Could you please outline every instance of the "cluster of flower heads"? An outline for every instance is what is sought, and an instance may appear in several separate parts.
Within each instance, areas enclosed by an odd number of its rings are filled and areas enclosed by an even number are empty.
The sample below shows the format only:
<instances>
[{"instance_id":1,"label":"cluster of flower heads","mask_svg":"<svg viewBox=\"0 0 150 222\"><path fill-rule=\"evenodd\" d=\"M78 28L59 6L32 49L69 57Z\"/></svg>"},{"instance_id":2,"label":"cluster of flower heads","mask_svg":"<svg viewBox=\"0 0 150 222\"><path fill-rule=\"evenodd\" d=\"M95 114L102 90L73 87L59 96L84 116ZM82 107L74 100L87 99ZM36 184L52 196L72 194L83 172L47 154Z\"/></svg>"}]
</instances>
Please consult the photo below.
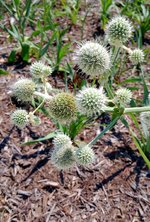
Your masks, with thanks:
<instances>
[{"instance_id":1,"label":"cluster of flower heads","mask_svg":"<svg viewBox=\"0 0 150 222\"><path fill-rule=\"evenodd\" d=\"M79 46L75 53L75 61L79 68L80 69L90 77L88 78L94 79L96 78L100 80L107 81L108 78L110 74L109 69L110 71L111 65L111 57L110 53L105 46L98 42L98 41L92 40L94 41L89 41L85 42ZM106 28L106 38L108 41L110 45L123 48L124 44L131 38L133 28L129 20L124 17L120 16L113 18L108 24ZM143 62L144 60L144 54L142 50L141 49L137 49L131 50L126 47L127 51L129 54L129 58L131 62L135 65L136 65Z\"/></svg>"},{"instance_id":2,"label":"cluster of flower heads","mask_svg":"<svg viewBox=\"0 0 150 222\"><path fill-rule=\"evenodd\" d=\"M76 148L78 147L73 146L71 139L66 135L61 133L58 133L54 139L53 141L54 147L51 157L52 164L53 164L59 169L66 169L71 167L75 165L76 163L80 165L88 165L92 163L94 161L95 157L94 151L92 149L89 145L86 145L82 147Z\"/></svg>"},{"instance_id":3,"label":"cluster of flower heads","mask_svg":"<svg viewBox=\"0 0 150 222\"><path fill-rule=\"evenodd\" d=\"M40 86L38 82L37 84L37 80L41 79L42 80L52 73L52 69L51 67L46 65L39 61L34 63L33 63L30 68L31 78L22 78L15 82L11 89L12 91L12 95L15 97L20 101L24 102L28 102L32 100L33 96L35 91L38 90L40 91ZM46 85L47 89L51 89L52 88L50 84L49 83L45 83L48 85Z\"/></svg>"},{"instance_id":4,"label":"cluster of flower heads","mask_svg":"<svg viewBox=\"0 0 150 222\"><path fill-rule=\"evenodd\" d=\"M68 124L76 118L78 113L91 117L97 116L104 112L109 102L108 98L106 96L102 87L98 88L92 87L85 87L79 91L76 96L67 92L57 92L53 93L53 88L49 83L44 80L52 73L52 68L44 64L40 61L31 64L30 70L32 78L19 79L12 87L12 95L20 101L25 102L33 101L34 96L45 96L45 100L48 99L48 109L52 118L63 124ZM96 79L107 81L110 74L109 70L111 69L111 55L105 46L96 41L87 41L80 46L76 52L76 61L80 69L92 79ZM71 139L65 134L57 134L53 141L54 147L51 158L52 162L57 168L62 169L70 168L75 164L87 165L93 162L95 158L95 155L91 146L87 145L79 147L75 147L72 143ZM122 47L128 40L131 36L132 32L132 27L130 23L126 18L119 16L110 21L106 29L106 35L109 43L118 47ZM12 113L11 118L12 123L21 129L30 123L34 125L40 124L40 118L36 116L33 111L29 113L25 110L19 109ZM125 88L120 88L115 93L113 101L116 106L124 107L130 103L132 98L132 95L131 91ZM138 49L130 50L129 48L128 52L130 61L135 65L144 62L144 54L142 50ZM146 138L150 136L150 112L143 112L140 117L144 133Z\"/></svg>"},{"instance_id":5,"label":"cluster of flower heads","mask_svg":"<svg viewBox=\"0 0 150 222\"><path fill-rule=\"evenodd\" d=\"M11 120L14 125L21 129L22 129L28 125L30 123L34 126L36 126L40 124L41 122L40 118L37 116L31 113L28 113L26 110L22 109L17 109L19 110L15 110L11 115Z\"/></svg>"}]
</instances>

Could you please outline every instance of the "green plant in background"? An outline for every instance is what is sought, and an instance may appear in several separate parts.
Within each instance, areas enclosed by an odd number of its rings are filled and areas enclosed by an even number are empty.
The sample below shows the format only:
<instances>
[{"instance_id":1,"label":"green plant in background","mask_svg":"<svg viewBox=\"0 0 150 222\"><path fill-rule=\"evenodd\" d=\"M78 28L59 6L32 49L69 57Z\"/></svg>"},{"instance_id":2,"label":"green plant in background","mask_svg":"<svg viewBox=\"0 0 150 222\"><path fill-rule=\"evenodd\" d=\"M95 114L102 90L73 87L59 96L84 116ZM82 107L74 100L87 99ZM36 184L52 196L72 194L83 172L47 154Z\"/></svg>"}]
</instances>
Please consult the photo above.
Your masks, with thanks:
<instances>
[{"instance_id":1,"label":"green plant in background","mask_svg":"<svg viewBox=\"0 0 150 222\"><path fill-rule=\"evenodd\" d=\"M61 0L61 2L63 6L63 11L56 12L58 13L58 15L64 16L62 15L67 15L70 19L73 25L76 25L77 23L78 15L80 7L80 0Z\"/></svg>"},{"instance_id":2,"label":"green plant in background","mask_svg":"<svg viewBox=\"0 0 150 222\"><path fill-rule=\"evenodd\" d=\"M102 29L104 30L106 25L108 21L110 16L109 17L109 12L113 4L113 0L100 0L100 9L101 21Z\"/></svg>"},{"instance_id":3,"label":"green plant in background","mask_svg":"<svg viewBox=\"0 0 150 222\"><path fill-rule=\"evenodd\" d=\"M122 3L121 14L128 16L128 18L129 18L134 22L135 26L134 25L135 31L135 37L138 44L139 49L140 48L142 47L145 35L150 29L150 9L148 6L148 2L146 5L145 1L141 0L139 0L133 1L129 0L127 1L124 2L126 3Z\"/></svg>"},{"instance_id":4,"label":"green plant in background","mask_svg":"<svg viewBox=\"0 0 150 222\"><path fill-rule=\"evenodd\" d=\"M9 14L10 22L9 28L7 24L1 24L0 27L9 34L11 38L15 39L15 42L16 40L18 44L17 48L12 50L8 59L9 62L14 62L16 57L17 52L21 52L20 53L22 60L27 62L29 60L30 56L30 48L32 44L30 41L29 35L28 37L26 34L26 27L30 18L30 13L32 5L33 5L31 0L27 0L25 5L22 1L18 0L13 0L11 4L7 4L6 1L0 0L1 5L6 9Z\"/></svg>"},{"instance_id":5,"label":"green plant in background","mask_svg":"<svg viewBox=\"0 0 150 222\"><path fill-rule=\"evenodd\" d=\"M12 50L8 59L8 62L12 62L16 61L17 55L20 55L22 60L26 62L33 56L37 59L39 59L44 56L48 59L51 65L53 65L53 71L58 72L60 64L63 58L69 51L70 43L63 43L63 39L68 30L68 29L64 28L64 29L60 28L59 24L53 20L57 17L55 7L56 1L51 1L43 0L42 2L38 1L27 0L25 4L23 1L12 1L12 5L2 0L0 0L1 5L6 11L9 15L10 19L10 24L1 24L0 27L9 34L10 38L17 42L17 47Z\"/></svg>"}]
</instances>

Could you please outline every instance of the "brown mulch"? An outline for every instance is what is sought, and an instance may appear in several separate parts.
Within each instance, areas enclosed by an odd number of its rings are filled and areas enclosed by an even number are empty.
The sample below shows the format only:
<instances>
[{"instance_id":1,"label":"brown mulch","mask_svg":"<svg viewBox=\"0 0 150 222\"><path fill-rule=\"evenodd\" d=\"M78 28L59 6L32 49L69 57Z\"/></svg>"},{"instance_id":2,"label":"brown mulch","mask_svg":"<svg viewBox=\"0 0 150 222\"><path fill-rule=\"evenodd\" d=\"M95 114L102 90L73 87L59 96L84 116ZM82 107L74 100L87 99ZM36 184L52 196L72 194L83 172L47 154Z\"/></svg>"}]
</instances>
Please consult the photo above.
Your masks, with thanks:
<instances>
[{"instance_id":1,"label":"brown mulch","mask_svg":"<svg viewBox=\"0 0 150 222\"><path fill-rule=\"evenodd\" d=\"M7 66L6 61L10 49L4 37L1 41L2 49L0 60L1 67L5 68L9 71L9 75L0 77L0 161L0 222L97 222L150 222L150 173L132 142L127 130L120 122L109 132L93 147L97 157L94 163L88 167L75 167L70 170L60 172L52 165L50 159L51 151L53 148L51 140L42 142L35 145L27 146L20 145L24 142L44 136L56 128L51 121L42 114L40 114L42 121L41 125L37 127L28 127L21 131L14 127L10 121L10 114L16 107L14 103L7 94L13 82L20 77L29 77L29 65L18 64ZM84 32L84 39L90 39L95 33L99 33L98 20L99 12L96 11L93 5L93 9L88 17ZM100 130L100 119L91 127L86 128L77 138L86 142L91 140ZM74 26L70 33L70 39L79 40L78 26ZM63 82L57 78L60 85ZM49 81L54 84L53 78Z\"/></svg>"}]
</instances>

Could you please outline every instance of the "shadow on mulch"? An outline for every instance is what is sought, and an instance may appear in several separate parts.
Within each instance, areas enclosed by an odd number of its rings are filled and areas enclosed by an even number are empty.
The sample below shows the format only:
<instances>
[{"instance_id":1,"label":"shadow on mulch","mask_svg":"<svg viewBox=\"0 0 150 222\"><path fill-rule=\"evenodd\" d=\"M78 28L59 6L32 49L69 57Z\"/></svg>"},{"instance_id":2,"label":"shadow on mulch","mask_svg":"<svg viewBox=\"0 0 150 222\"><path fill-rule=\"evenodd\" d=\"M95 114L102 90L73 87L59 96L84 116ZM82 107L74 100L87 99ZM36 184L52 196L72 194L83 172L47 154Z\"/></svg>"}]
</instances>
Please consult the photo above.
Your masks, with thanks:
<instances>
[{"instance_id":1,"label":"shadow on mulch","mask_svg":"<svg viewBox=\"0 0 150 222\"><path fill-rule=\"evenodd\" d=\"M97 190L104 188L102 187L110 182L122 172L128 167L131 166L131 163L124 166L124 167L118 170L114 173L105 179L101 182L96 184L96 188L94 188L94 191L99 191Z\"/></svg>"},{"instance_id":2,"label":"shadow on mulch","mask_svg":"<svg viewBox=\"0 0 150 222\"><path fill-rule=\"evenodd\" d=\"M129 162L129 161L131 162L127 164L122 168L118 170L114 173L106 178L101 182L96 184L96 188L93 190L96 191L103 188L103 186L109 183L110 182L121 173L128 167L130 167L135 161L136 163L135 167L134 167L132 172L130 172L130 175L126 178L126 182L133 174L136 174L135 179L135 187L132 187L133 191L136 192L139 186L141 173L144 168L145 168L145 164L143 159L141 158L143 157L138 157L132 149L128 146L126 147L119 147L117 151L113 151L109 153L104 154L104 156L110 159L110 160L121 159L119 158L124 159L125 162Z\"/></svg>"},{"instance_id":3,"label":"shadow on mulch","mask_svg":"<svg viewBox=\"0 0 150 222\"><path fill-rule=\"evenodd\" d=\"M1 153L2 149L4 149L4 148L8 143L10 139L11 134L12 134L15 127L14 125L11 130L9 132L7 136L5 137L4 138L1 142L0 145L0 151Z\"/></svg>"},{"instance_id":4,"label":"shadow on mulch","mask_svg":"<svg viewBox=\"0 0 150 222\"><path fill-rule=\"evenodd\" d=\"M22 182L24 182L37 171L47 164L49 160L49 156L47 156L41 160L38 161L33 168L26 178L21 181Z\"/></svg>"}]
</instances>

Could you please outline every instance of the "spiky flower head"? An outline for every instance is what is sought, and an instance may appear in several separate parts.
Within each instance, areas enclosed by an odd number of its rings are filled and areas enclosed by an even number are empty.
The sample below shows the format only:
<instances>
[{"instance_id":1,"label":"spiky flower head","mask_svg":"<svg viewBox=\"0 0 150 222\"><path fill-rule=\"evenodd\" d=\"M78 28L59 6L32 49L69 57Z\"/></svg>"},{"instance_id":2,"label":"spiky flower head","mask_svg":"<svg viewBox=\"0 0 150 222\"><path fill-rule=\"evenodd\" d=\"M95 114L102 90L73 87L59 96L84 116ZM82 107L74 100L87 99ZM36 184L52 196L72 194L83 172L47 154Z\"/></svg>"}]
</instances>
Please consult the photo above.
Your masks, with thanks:
<instances>
[{"instance_id":1,"label":"spiky flower head","mask_svg":"<svg viewBox=\"0 0 150 222\"><path fill-rule=\"evenodd\" d=\"M121 105L125 106L125 105L129 104L132 98L132 93L129 89L123 88L121 88L117 90L115 94L116 94L114 98L114 102Z\"/></svg>"},{"instance_id":2,"label":"spiky flower head","mask_svg":"<svg viewBox=\"0 0 150 222\"><path fill-rule=\"evenodd\" d=\"M64 92L62 92L53 97L49 102L50 114L51 112L52 117L59 121L63 123L66 123L71 121L75 118L77 110L77 109L74 96L72 94Z\"/></svg>"},{"instance_id":3,"label":"spiky flower head","mask_svg":"<svg viewBox=\"0 0 150 222\"><path fill-rule=\"evenodd\" d=\"M52 73L52 69L51 67L44 64L40 61L37 61L33 63L30 67L30 71L33 78L38 79L45 77L46 77Z\"/></svg>"},{"instance_id":4,"label":"spiky flower head","mask_svg":"<svg viewBox=\"0 0 150 222\"><path fill-rule=\"evenodd\" d=\"M87 165L93 162L95 158L95 156L94 152L90 146L86 145L86 146L81 147L77 149L75 154L75 158L78 164L85 165Z\"/></svg>"},{"instance_id":5,"label":"spiky flower head","mask_svg":"<svg viewBox=\"0 0 150 222\"><path fill-rule=\"evenodd\" d=\"M141 112L140 114L140 118L143 130L143 131L145 138L149 138L150 136L150 111L146 112Z\"/></svg>"},{"instance_id":6,"label":"spiky flower head","mask_svg":"<svg viewBox=\"0 0 150 222\"><path fill-rule=\"evenodd\" d=\"M11 120L14 125L21 129L25 127L28 123L28 112L27 114L26 110L19 109L15 111L14 111L11 116Z\"/></svg>"},{"instance_id":7,"label":"spiky flower head","mask_svg":"<svg viewBox=\"0 0 150 222\"><path fill-rule=\"evenodd\" d=\"M33 94L35 90L35 86L36 87L34 82L30 79L26 78L22 79L21 79L16 82L13 86L12 88L12 92L13 96L14 96L19 100L23 101L24 102L31 101Z\"/></svg>"},{"instance_id":8,"label":"spiky flower head","mask_svg":"<svg viewBox=\"0 0 150 222\"><path fill-rule=\"evenodd\" d=\"M134 50L130 52L129 57L130 61L135 65L136 65L143 62L144 60L144 54L142 50L140 49L134 49Z\"/></svg>"},{"instance_id":9,"label":"spiky flower head","mask_svg":"<svg viewBox=\"0 0 150 222\"><path fill-rule=\"evenodd\" d=\"M72 143L70 138L66 135L62 133L60 133L56 135L53 141L54 147L56 148L60 148L65 145L68 144L70 144L71 146Z\"/></svg>"},{"instance_id":10,"label":"spiky flower head","mask_svg":"<svg viewBox=\"0 0 150 222\"><path fill-rule=\"evenodd\" d=\"M80 113L89 116L98 115L103 111L105 107L107 102L107 98L104 93L103 90L103 88L98 89L93 87L86 87L82 89L76 97L77 105L78 109Z\"/></svg>"},{"instance_id":11,"label":"spiky flower head","mask_svg":"<svg viewBox=\"0 0 150 222\"><path fill-rule=\"evenodd\" d=\"M76 62L81 70L88 75L91 79L96 78L104 78L103 74L110 69L110 56L106 48L97 42L87 41L80 47L76 50L76 54L75 58Z\"/></svg>"},{"instance_id":12,"label":"spiky flower head","mask_svg":"<svg viewBox=\"0 0 150 222\"><path fill-rule=\"evenodd\" d=\"M126 18L120 16L113 18L108 24L106 30L106 35L108 40L111 45L120 46L127 42L130 37L131 37L132 33L132 27L130 23Z\"/></svg>"},{"instance_id":13,"label":"spiky flower head","mask_svg":"<svg viewBox=\"0 0 150 222\"><path fill-rule=\"evenodd\" d=\"M54 149L51 156L51 160L54 165L58 168L61 169L65 169L69 168L73 166L75 162L74 151L74 147L69 143L66 144L58 149L59 148Z\"/></svg>"}]
</instances>

